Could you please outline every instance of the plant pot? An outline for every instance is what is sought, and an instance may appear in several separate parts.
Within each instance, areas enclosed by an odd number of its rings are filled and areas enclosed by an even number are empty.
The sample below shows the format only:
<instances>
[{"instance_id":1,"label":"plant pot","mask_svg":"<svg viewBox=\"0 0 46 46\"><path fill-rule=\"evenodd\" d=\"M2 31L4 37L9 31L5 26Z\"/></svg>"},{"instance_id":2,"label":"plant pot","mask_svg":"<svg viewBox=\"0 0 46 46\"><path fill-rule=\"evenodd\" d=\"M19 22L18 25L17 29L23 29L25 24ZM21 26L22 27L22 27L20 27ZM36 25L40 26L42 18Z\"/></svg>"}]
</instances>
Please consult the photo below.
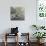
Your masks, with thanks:
<instances>
[{"instance_id":1,"label":"plant pot","mask_svg":"<svg viewBox=\"0 0 46 46\"><path fill-rule=\"evenodd\" d=\"M37 43L40 43L40 39L37 39Z\"/></svg>"},{"instance_id":2,"label":"plant pot","mask_svg":"<svg viewBox=\"0 0 46 46\"><path fill-rule=\"evenodd\" d=\"M36 41L40 44L43 43L45 39L39 39Z\"/></svg>"},{"instance_id":3,"label":"plant pot","mask_svg":"<svg viewBox=\"0 0 46 46\"><path fill-rule=\"evenodd\" d=\"M40 43L44 43L44 40L46 39L40 39Z\"/></svg>"}]
</instances>

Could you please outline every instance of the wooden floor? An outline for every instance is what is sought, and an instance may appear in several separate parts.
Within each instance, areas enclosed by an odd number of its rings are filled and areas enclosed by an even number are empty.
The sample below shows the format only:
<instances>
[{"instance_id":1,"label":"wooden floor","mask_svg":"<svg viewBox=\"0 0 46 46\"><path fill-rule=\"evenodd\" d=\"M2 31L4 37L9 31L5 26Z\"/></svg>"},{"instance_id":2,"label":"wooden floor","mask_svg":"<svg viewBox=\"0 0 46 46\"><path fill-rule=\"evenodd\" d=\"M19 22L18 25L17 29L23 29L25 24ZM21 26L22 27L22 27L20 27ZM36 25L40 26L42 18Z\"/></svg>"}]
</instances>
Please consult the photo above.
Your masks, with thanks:
<instances>
[{"instance_id":1,"label":"wooden floor","mask_svg":"<svg viewBox=\"0 0 46 46\"><path fill-rule=\"evenodd\" d=\"M15 43L10 42L10 44L9 42L7 46L15 46ZM30 46L37 46L37 43L32 42L31 44L30 42ZM0 41L0 46L4 46L4 45L3 41L2 44ZM44 45L40 45L42 46L46 46L46 43L42 44Z\"/></svg>"}]
</instances>

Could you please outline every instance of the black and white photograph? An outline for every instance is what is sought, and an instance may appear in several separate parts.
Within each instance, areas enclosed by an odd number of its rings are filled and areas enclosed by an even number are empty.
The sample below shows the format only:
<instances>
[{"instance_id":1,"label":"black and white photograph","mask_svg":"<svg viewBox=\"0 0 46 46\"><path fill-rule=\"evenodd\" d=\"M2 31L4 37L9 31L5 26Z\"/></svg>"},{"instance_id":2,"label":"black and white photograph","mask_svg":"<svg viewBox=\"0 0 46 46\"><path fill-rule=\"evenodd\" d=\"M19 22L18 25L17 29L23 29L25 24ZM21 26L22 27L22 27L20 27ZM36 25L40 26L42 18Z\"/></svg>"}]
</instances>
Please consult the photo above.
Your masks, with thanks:
<instances>
[{"instance_id":1,"label":"black and white photograph","mask_svg":"<svg viewBox=\"0 0 46 46\"><path fill-rule=\"evenodd\" d=\"M17 7L13 8L15 7L10 7L10 16L11 18L9 19L14 20L24 20L25 16L24 15L24 8L22 7Z\"/></svg>"}]
</instances>

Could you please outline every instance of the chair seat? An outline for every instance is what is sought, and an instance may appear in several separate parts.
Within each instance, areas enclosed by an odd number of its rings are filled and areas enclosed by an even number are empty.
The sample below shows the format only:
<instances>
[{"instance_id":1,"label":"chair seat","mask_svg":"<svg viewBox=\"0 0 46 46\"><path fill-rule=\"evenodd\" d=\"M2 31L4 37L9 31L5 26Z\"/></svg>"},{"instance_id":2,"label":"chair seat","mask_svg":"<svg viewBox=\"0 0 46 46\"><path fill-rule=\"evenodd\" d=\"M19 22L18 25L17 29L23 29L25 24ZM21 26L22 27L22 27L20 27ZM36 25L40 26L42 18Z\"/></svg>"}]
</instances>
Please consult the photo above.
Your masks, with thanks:
<instances>
[{"instance_id":1,"label":"chair seat","mask_svg":"<svg viewBox=\"0 0 46 46\"><path fill-rule=\"evenodd\" d=\"M17 36L17 33L13 34L9 33L5 34L8 36Z\"/></svg>"}]
</instances>

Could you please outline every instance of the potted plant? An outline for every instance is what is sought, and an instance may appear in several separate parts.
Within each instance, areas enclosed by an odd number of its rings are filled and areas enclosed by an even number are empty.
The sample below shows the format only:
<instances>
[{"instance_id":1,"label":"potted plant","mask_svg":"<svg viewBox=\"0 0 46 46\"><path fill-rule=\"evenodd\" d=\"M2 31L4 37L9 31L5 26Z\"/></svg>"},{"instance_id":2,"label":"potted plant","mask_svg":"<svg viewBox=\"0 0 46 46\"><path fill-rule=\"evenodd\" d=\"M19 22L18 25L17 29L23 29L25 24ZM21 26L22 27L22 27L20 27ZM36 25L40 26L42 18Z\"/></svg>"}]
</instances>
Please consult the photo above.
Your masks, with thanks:
<instances>
[{"instance_id":1,"label":"potted plant","mask_svg":"<svg viewBox=\"0 0 46 46\"><path fill-rule=\"evenodd\" d=\"M43 38L46 38L43 36L46 36L45 34L46 34L45 32L36 32L33 34L37 39L38 43L42 43L39 41Z\"/></svg>"}]
</instances>

